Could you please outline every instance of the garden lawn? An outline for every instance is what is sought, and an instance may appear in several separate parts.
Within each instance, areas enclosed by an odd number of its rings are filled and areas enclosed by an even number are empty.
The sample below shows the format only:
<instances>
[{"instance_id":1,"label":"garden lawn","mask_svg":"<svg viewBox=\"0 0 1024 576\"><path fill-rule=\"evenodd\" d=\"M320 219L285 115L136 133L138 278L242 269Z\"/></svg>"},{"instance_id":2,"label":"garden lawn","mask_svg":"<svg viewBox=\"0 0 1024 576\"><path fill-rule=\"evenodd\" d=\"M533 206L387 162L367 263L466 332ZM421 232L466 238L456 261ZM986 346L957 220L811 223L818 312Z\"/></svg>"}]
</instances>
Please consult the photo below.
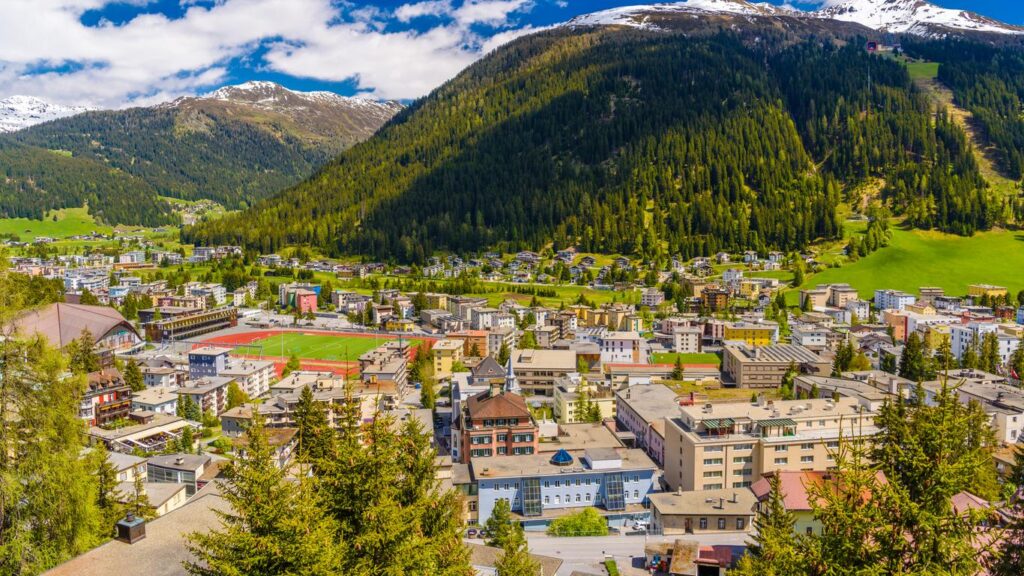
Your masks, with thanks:
<instances>
[{"instance_id":1,"label":"garden lawn","mask_svg":"<svg viewBox=\"0 0 1024 576\"><path fill-rule=\"evenodd\" d=\"M658 364L675 364L677 357L680 358L684 366L688 364L706 364L718 366L721 364L721 359L717 354L709 353L692 353L688 354L680 353L657 353L653 355L653 363Z\"/></svg>"},{"instance_id":2,"label":"garden lawn","mask_svg":"<svg viewBox=\"0 0 1024 576\"><path fill-rule=\"evenodd\" d=\"M33 220L25 218L12 218L0 219L0 234L16 234L21 241L28 241L40 236L59 238L85 234L95 231L110 233L112 229L108 226L99 225L88 212L88 208L70 208L52 211L42 220Z\"/></svg>"},{"instance_id":3,"label":"garden lawn","mask_svg":"<svg viewBox=\"0 0 1024 576\"><path fill-rule=\"evenodd\" d=\"M262 346L262 355L290 357L293 353L301 359L336 361L357 361L361 355L389 341L399 339L395 337L364 337L294 332L287 332L251 342L250 346ZM410 339L414 344L419 344L420 340Z\"/></svg>"}]
</instances>

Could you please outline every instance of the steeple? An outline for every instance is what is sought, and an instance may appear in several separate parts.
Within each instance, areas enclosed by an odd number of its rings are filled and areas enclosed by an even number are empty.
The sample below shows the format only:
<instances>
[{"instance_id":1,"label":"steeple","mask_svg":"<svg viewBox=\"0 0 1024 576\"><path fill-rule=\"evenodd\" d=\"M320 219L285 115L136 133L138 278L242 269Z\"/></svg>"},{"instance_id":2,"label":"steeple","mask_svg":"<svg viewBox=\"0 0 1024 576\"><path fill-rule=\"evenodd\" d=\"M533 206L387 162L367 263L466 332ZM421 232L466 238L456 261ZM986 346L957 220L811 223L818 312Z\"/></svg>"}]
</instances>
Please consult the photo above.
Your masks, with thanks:
<instances>
[{"instance_id":1,"label":"steeple","mask_svg":"<svg viewBox=\"0 0 1024 576\"><path fill-rule=\"evenodd\" d=\"M517 378L514 372L511 357L508 360L506 369L505 384L504 391L519 394L521 393Z\"/></svg>"}]
</instances>

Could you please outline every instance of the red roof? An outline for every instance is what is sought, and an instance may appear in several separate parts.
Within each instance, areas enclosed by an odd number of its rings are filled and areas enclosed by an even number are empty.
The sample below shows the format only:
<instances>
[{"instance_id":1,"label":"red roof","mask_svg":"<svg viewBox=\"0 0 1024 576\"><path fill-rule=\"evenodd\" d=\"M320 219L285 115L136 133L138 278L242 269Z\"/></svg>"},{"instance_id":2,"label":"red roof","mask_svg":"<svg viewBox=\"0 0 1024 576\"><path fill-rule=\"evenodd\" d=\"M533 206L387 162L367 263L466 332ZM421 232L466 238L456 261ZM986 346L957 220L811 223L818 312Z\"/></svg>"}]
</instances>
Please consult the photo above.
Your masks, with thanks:
<instances>
[{"instance_id":1,"label":"red roof","mask_svg":"<svg viewBox=\"0 0 1024 576\"><path fill-rule=\"evenodd\" d=\"M488 391L472 396L467 402L467 409L470 419L489 418L530 418L530 413L522 396L509 392L503 392L493 395Z\"/></svg>"}]
</instances>

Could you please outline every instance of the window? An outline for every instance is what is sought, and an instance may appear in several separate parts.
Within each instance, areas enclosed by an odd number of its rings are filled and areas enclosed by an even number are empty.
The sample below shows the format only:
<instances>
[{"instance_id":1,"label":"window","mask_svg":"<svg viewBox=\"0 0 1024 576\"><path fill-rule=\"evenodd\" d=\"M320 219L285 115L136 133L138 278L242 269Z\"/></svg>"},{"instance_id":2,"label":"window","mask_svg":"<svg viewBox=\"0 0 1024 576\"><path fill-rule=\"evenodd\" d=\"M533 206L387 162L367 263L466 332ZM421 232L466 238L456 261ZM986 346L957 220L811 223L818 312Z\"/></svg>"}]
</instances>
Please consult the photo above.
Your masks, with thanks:
<instances>
[{"instance_id":1,"label":"window","mask_svg":"<svg viewBox=\"0 0 1024 576\"><path fill-rule=\"evenodd\" d=\"M752 450L753 448L753 444L737 444L734 448L734 450Z\"/></svg>"},{"instance_id":2,"label":"window","mask_svg":"<svg viewBox=\"0 0 1024 576\"><path fill-rule=\"evenodd\" d=\"M507 447L503 446L499 446L498 448L497 446L497 454L502 455L506 455L507 453Z\"/></svg>"},{"instance_id":3,"label":"window","mask_svg":"<svg viewBox=\"0 0 1024 576\"><path fill-rule=\"evenodd\" d=\"M545 488L549 488L550 486L550 482L547 480L544 481L544 486Z\"/></svg>"},{"instance_id":4,"label":"window","mask_svg":"<svg viewBox=\"0 0 1024 576\"><path fill-rule=\"evenodd\" d=\"M773 462L777 465L784 465L788 464L788 458L782 457L780 458L775 458Z\"/></svg>"},{"instance_id":5,"label":"window","mask_svg":"<svg viewBox=\"0 0 1024 576\"><path fill-rule=\"evenodd\" d=\"M606 478L606 496L606 508L609 510L621 510L625 509L625 502L623 482L621 473L611 473Z\"/></svg>"},{"instance_id":6,"label":"window","mask_svg":"<svg viewBox=\"0 0 1024 576\"><path fill-rule=\"evenodd\" d=\"M561 499L560 495L555 495L555 504L559 504L561 503Z\"/></svg>"},{"instance_id":7,"label":"window","mask_svg":"<svg viewBox=\"0 0 1024 576\"><path fill-rule=\"evenodd\" d=\"M639 477L638 475L634 475L633 480L634 483L636 483L640 481Z\"/></svg>"},{"instance_id":8,"label":"window","mask_svg":"<svg viewBox=\"0 0 1024 576\"><path fill-rule=\"evenodd\" d=\"M507 434L505 433L501 433L497 435L497 441L500 442L506 442L507 440Z\"/></svg>"},{"instance_id":9,"label":"window","mask_svg":"<svg viewBox=\"0 0 1024 576\"><path fill-rule=\"evenodd\" d=\"M505 491L510 490L510 485L509 483L505 483L504 488Z\"/></svg>"},{"instance_id":10,"label":"window","mask_svg":"<svg viewBox=\"0 0 1024 576\"><path fill-rule=\"evenodd\" d=\"M704 484L703 489L706 490L715 490L722 489L723 485L724 484L718 483L714 483L712 484Z\"/></svg>"},{"instance_id":11,"label":"window","mask_svg":"<svg viewBox=\"0 0 1024 576\"><path fill-rule=\"evenodd\" d=\"M706 478L719 478L723 476L722 471L707 471L703 473L703 477Z\"/></svg>"},{"instance_id":12,"label":"window","mask_svg":"<svg viewBox=\"0 0 1024 576\"><path fill-rule=\"evenodd\" d=\"M723 452L724 448L723 446L710 446L704 448L704 452L707 453L718 453Z\"/></svg>"},{"instance_id":13,"label":"window","mask_svg":"<svg viewBox=\"0 0 1024 576\"><path fill-rule=\"evenodd\" d=\"M812 443L804 443L800 445L802 451L803 450L813 450L814 448L814 444Z\"/></svg>"},{"instance_id":14,"label":"window","mask_svg":"<svg viewBox=\"0 0 1024 576\"><path fill-rule=\"evenodd\" d=\"M746 488L751 486L751 482L749 481L740 481L736 482L733 482L732 487L735 488Z\"/></svg>"},{"instance_id":15,"label":"window","mask_svg":"<svg viewBox=\"0 0 1024 576\"><path fill-rule=\"evenodd\" d=\"M745 469L737 469L733 471L733 475L736 476L744 476L751 475L752 473L751 469L747 468L743 468Z\"/></svg>"},{"instance_id":16,"label":"window","mask_svg":"<svg viewBox=\"0 0 1024 576\"><path fill-rule=\"evenodd\" d=\"M577 493L575 496L575 500L576 502L580 502L581 500L581 494Z\"/></svg>"},{"instance_id":17,"label":"window","mask_svg":"<svg viewBox=\"0 0 1024 576\"><path fill-rule=\"evenodd\" d=\"M471 451L471 457L488 457L492 456L492 449L475 449Z\"/></svg>"},{"instance_id":18,"label":"window","mask_svg":"<svg viewBox=\"0 0 1024 576\"><path fill-rule=\"evenodd\" d=\"M725 530L726 526L726 519L724 518L719 518L718 521L718 529L721 530Z\"/></svg>"},{"instance_id":19,"label":"window","mask_svg":"<svg viewBox=\"0 0 1024 576\"><path fill-rule=\"evenodd\" d=\"M575 484L576 486L580 486L581 482L582 481L578 478L575 479Z\"/></svg>"},{"instance_id":20,"label":"window","mask_svg":"<svg viewBox=\"0 0 1024 576\"><path fill-rule=\"evenodd\" d=\"M560 480L556 480L554 484L556 488L560 487L561 485L561 484Z\"/></svg>"},{"instance_id":21,"label":"window","mask_svg":"<svg viewBox=\"0 0 1024 576\"><path fill-rule=\"evenodd\" d=\"M585 496L586 503L591 501L591 495L592 494L588 493Z\"/></svg>"},{"instance_id":22,"label":"window","mask_svg":"<svg viewBox=\"0 0 1024 576\"><path fill-rule=\"evenodd\" d=\"M804 463L811 463L815 460L813 455L808 455L806 456L802 456L801 458L801 462Z\"/></svg>"},{"instance_id":23,"label":"window","mask_svg":"<svg viewBox=\"0 0 1024 576\"><path fill-rule=\"evenodd\" d=\"M806 534L809 536L813 535L813 528L809 526L806 529Z\"/></svg>"},{"instance_id":24,"label":"window","mask_svg":"<svg viewBox=\"0 0 1024 576\"><path fill-rule=\"evenodd\" d=\"M826 447L830 449L836 449L840 446L838 441L830 441L826 443Z\"/></svg>"},{"instance_id":25,"label":"window","mask_svg":"<svg viewBox=\"0 0 1024 576\"><path fill-rule=\"evenodd\" d=\"M699 523L700 529L705 530L706 530L708 525L708 521L707 518L700 518Z\"/></svg>"},{"instance_id":26,"label":"window","mask_svg":"<svg viewBox=\"0 0 1024 576\"><path fill-rule=\"evenodd\" d=\"M744 530L745 528L745 519L743 518L737 518L735 522L736 529L739 530Z\"/></svg>"},{"instance_id":27,"label":"window","mask_svg":"<svg viewBox=\"0 0 1024 576\"><path fill-rule=\"evenodd\" d=\"M784 445L780 446L776 446L775 448L775 452L784 452L788 451L788 447L787 445Z\"/></svg>"},{"instance_id":28,"label":"window","mask_svg":"<svg viewBox=\"0 0 1024 576\"><path fill-rule=\"evenodd\" d=\"M752 456L744 456L740 457L733 457L733 463L738 464L747 464L752 463Z\"/></svg>"},{"instance_id":29,"label":"window","mask_svg":"<svg viewBox=\"0 0 1024 576\"><path fill-rule=\"evenodd\" d=\"M638 490L634 490L633 494L633 498L636 499L640 498L639 497L639 492Z\"/></svg>"},{"instance_id":30,"label":"window","mask_svg":"<svg viewBox=\"0 0 1024 576\"><path fill-rule=\"evenodd\" d=\"M723 464L723 458L708 458L704 460L704 466L714 466Z\"/></svg>"},{"instance_id":31,"label":"window","mask_svg":"<svg viewBox=\"0 0 1024 576\"><path fill-rule=\"evenodd\" d=\"M544 498L544 504L550 504L550 496L545 495Z\"/></svg>"}]
</instances>

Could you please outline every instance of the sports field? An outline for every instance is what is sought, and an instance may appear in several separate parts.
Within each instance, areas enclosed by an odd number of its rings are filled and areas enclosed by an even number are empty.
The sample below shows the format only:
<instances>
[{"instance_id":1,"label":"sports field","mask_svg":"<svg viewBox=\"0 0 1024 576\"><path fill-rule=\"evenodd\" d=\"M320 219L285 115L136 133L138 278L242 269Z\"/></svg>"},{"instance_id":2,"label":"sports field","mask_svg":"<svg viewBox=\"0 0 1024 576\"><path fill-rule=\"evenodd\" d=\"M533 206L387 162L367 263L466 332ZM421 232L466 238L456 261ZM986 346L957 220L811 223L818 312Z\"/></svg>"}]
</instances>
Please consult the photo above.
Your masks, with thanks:
<instances>
[{"instance_id":1,"label":"sports field","mask_svg":"<svg viewBox=\"0 0 1024 576\"><path fill-rule=\"evenodd\" d=\"M333 335L329 334L292 332L282 332L275 335L255 340L249 343L254 354L256 347L262 346L262 355L288 357L293 354L302 359L337 361L357 361L361 355L391 340L398 340L393 336ZM417 345L422 341L415 339L408 339Z\"/></svg>"}]
</instances>

